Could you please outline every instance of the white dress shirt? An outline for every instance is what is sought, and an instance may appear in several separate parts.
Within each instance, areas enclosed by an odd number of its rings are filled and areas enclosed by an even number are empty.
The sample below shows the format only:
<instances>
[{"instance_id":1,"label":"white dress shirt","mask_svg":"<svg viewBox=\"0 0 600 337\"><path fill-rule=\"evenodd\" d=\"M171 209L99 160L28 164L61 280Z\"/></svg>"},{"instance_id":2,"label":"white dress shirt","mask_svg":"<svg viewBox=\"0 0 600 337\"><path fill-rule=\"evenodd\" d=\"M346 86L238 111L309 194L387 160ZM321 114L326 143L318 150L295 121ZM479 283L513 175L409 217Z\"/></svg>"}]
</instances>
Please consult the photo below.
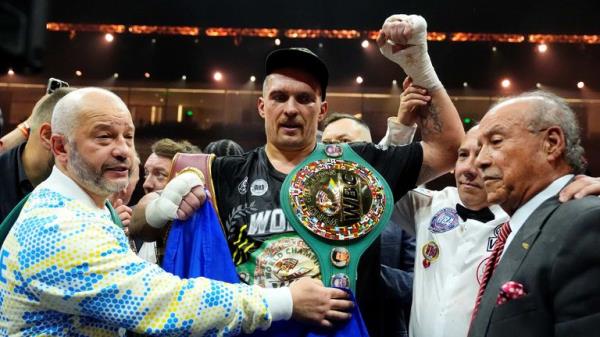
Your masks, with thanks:
<instances>
[{"instance_id":1,"label":"white dress shirt","mask_svg":"<svg viewBox=\"0 0 600 337\"><path fill-rule=\"evenodd\" d=\"M456 203L461 203L456 187L448 187L441 191L433 191L418 189L411 191L397 203L392 216L395 222L402 224L404 230L416 234L416 249L414 270L413 295L409 331L411 337L459 337L467 335L472 311L479 287L479 282L485 265L484 261L491 252L501 225L508 220L508 215L498 206L494 205L489 208L495 216L494 220L484 223L471 219L464 221L456 214ZM430 243L435 243L439 250L438 256L427 265L423 249ZM431 231L434 220L439 224L448 224L439 226L437 232Z\"/></svg>"}]
</instances>

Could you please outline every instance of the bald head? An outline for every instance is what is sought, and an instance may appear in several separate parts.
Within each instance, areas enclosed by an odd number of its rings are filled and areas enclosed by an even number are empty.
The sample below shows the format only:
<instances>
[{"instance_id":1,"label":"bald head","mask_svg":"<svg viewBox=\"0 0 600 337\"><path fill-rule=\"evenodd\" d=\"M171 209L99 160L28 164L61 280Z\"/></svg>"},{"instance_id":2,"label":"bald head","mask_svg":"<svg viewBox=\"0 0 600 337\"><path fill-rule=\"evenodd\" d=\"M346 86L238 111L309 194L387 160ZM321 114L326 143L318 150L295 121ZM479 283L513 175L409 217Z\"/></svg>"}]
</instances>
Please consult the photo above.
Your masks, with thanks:
<instances>
[{"instance_id":1,"label":"bald head","mask_svg":"<svg viewBox=\"0 0 600 337\"><path fill-rule=\"evenodd\" d=\"M129 111L125 103L115 94L105 89L92 87L75 90L69 93L58 101L54 109L51 122L53 133L65 135L68 138L72 137L74 131L80 124L82 120L80 117L114 111Z\"/></svg>"},{"instance_id":2,"label":"bald head","mask_svg":"<svg viewBox=\"0 0 600 337\"><path fill-rule=\"evenodd\" d=\"M106 197L127 187L132 169L132 163L135 151L134 146L134 139L135 127L131 119L131 115L127 107L119 97L109 91L98 88L85 88L71 92L58 102L54 110L52 119L53 129L51 140L52 151L55 157L56 166L83 189L94 201L98 207L103 207Z\"/></svg>"},{"instance_id":3,"label":"bald head","mask_svg":"<svg viewBox=\"0 0 600 337\"><path fill-rule=\"evenodd\" d=\"M333 113L325 119L322 137L323 142L328 143L341 142L339 143L354 142L372 142L370 130L367 124L363 121L349 114Z\"/></svg>"}]
</instances>

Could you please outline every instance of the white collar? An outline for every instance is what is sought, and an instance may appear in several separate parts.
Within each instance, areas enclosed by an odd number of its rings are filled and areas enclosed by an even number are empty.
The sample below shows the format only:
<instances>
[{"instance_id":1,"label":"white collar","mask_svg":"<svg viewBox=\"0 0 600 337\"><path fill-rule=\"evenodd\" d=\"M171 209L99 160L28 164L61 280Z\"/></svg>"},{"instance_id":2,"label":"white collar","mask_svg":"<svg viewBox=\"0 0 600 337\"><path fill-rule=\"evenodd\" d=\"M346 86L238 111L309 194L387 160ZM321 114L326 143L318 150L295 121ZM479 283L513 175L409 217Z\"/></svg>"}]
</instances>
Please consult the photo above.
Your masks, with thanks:
<instances>
[{"instance_id":1,"label":"white collar","mask_svg":"<svg viewBox=\"0 0 600 337\"><path fill-rule=\"evenodd\" d=\"M506 243L506 248L508 246L516 234L531 215L544 201L558 194L563 187L573 178L574 174L567 174L557 179L519 208L518 208L510 219L511 234L508 237Z\"/></svg>"},{"instance_id":2,"label":"white collar","mask_svg":"<svg viewBox=\"0 0 600 337\"><path fill-rule=\"evenodd\" d=\"M45 188L51 190L69 198L74 199L86 206L95 210L100 210L88 193L83 190L78 184L65 174L55 165L53 167L51 175L38 186L41 188ZM103 205L103 210L108 211L107 207Z\"/></svg>"}]
</instances>

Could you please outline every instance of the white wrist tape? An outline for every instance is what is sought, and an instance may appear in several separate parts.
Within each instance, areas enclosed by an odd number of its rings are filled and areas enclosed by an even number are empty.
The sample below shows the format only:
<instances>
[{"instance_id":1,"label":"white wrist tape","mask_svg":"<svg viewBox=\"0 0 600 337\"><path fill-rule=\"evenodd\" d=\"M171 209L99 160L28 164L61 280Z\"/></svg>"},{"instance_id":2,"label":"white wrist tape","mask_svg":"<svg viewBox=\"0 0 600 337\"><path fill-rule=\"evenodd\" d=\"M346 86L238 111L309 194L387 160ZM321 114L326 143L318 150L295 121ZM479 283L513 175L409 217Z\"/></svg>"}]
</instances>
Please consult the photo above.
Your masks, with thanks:
<instances>
[{"instance_id":1,"label":"white wrist tape","mask_svg":"<svg viewBox=\"0 0 600 337\"><path fill-rule=\"evenodd\" d=\"M395 41L388 40L380 49L381 53L387 58L400 65L406 74L411 77L415 85L422 87L431 91L443 87L433 67L427 51L427 23L423 17L416 15L394 15L385 20L386 22L393 21L402 21L410 25L412 30L411 34L406 43L411 46L401 50Z\"/></svg>"},{"instance_id":2,"label":"white wrist tape","mask_svg":"<svg viewBox=\"0 0 600 337\"><path fill-rule=\"evenodd\" d=\"M145 214L147 223L154 228L162 228L167 222L177 218L177 211L184 196L190 192L192 188L203 185L201 178L196 174L192 172L185 172L175 177L167 184L160 197L150 202L146 207Z\"/></svg>"}]
</instances>

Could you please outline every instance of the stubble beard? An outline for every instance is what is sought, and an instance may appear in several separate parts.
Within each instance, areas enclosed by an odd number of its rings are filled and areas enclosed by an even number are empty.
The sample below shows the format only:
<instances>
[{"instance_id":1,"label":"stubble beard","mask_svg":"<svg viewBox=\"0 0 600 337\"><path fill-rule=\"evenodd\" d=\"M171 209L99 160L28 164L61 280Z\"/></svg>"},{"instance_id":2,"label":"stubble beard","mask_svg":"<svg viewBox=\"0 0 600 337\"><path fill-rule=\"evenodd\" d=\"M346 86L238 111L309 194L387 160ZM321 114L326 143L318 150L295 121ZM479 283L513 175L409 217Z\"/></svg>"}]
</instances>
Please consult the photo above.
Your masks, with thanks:
<instances>
[{"instance_id":1,"label":"stubble beard","mask_svg":"<svg viewBox=\"0 0 600 337\"><path fill-rule=\"evenodd\" d=\"M70 169L78 178L81 184L92 193L103 196L107 196L120 191L127 187L128 181L122 182L109 180L103 177L103 169L96 170L81 157L74 142L69 145L73 149L69 154L69 161L67 164ZM129 170L129 175L131 175L131 170Z\"/></svg>"}]
</instances>

